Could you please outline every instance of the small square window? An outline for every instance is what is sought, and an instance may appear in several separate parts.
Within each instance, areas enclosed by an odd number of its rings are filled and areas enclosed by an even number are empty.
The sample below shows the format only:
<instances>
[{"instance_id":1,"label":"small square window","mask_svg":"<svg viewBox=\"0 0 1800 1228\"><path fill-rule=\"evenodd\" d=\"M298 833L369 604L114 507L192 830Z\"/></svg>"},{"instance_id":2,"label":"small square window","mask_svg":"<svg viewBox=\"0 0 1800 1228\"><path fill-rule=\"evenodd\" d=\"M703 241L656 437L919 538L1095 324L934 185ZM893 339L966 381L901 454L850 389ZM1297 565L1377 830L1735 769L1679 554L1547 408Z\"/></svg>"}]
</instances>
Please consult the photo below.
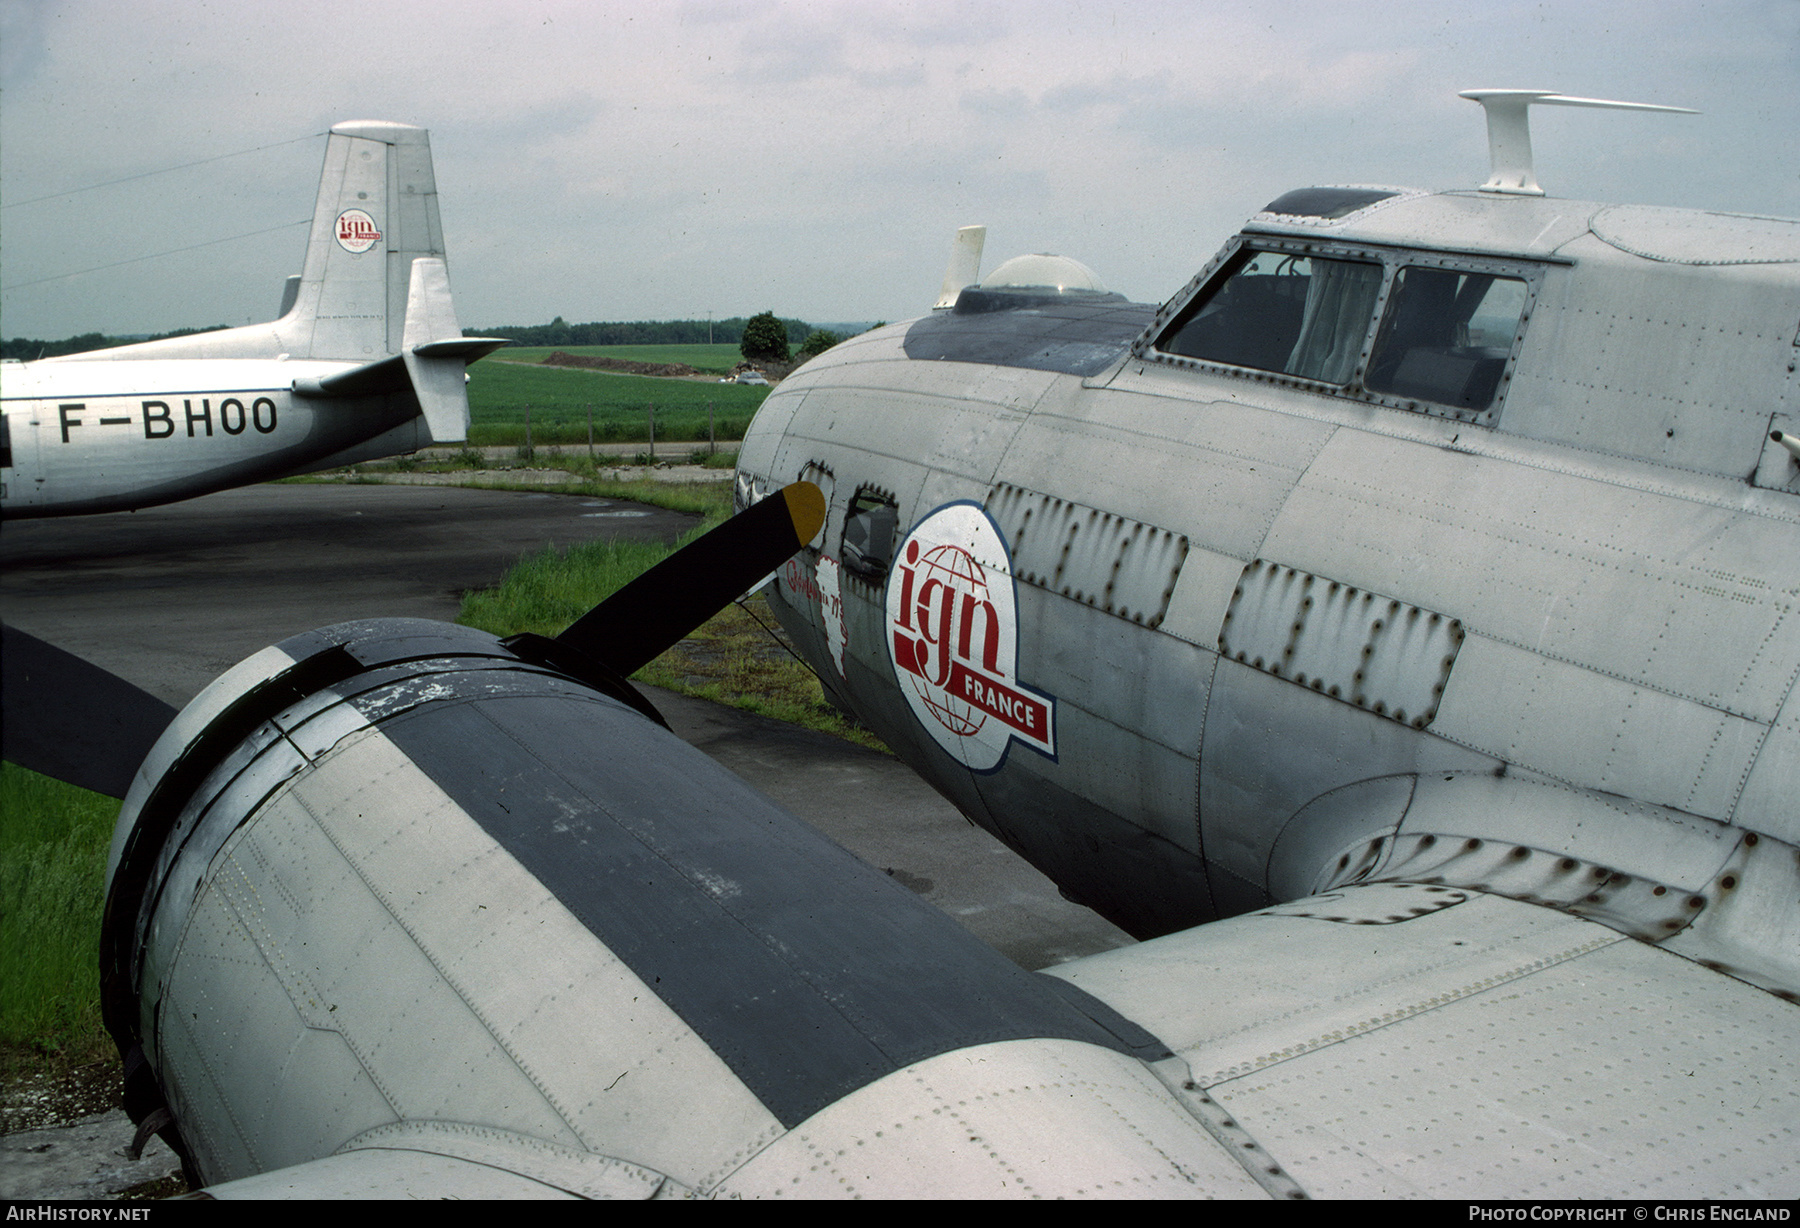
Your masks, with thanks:
<instances>
[{"instance_id":1,"label":"small square window","mask_svg":"<svg viewBox=\"0 0 1800 1228\"><path fill-rule=\"evenodd\" d=\"M897 524L897 507L893 498L873 491L859 491L852 499L847 511L840 555L841 564L855 576L872 583L884 581L893 562Z\"/></svg>"}]
</instances>

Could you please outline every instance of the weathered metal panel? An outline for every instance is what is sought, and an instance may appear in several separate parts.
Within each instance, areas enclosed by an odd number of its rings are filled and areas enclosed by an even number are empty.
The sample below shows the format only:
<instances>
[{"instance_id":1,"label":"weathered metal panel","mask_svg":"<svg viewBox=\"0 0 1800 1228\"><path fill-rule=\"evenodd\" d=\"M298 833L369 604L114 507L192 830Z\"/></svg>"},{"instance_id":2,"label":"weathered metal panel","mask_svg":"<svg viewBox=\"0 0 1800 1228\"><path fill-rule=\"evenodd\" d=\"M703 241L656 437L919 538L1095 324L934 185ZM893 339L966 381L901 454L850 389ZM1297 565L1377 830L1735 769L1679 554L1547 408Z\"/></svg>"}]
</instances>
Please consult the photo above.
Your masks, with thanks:
<instances>
[{"instance_id":1,"label":"weathered metal panel","mask_svg":"<svg viewBox=\"0 0 1800 1228\"><path fill-rule=\"evenodd\" d=\"M998 483L989 494L987 507L1010 547L1015 579L1151 629L1157 628L1163 620L1187 551L1187 538L1177 533L1008 483Z\"/></svg>"},{"instance_id":2,"label":"weathered metal panel","mask_svg":"<svg viewBox=\"0 0 1800 1228\"><path fill-rule=\"evenodd\" d=\"M1060 1042L1034 1041L982 1046L915 1065L842 1099L752 1159L718 1191L728 1197L919 1199L980 1197L1107 1198L1265 1197L1264 1190L1146 1066L1103 1050Z\"/></svg>"},{"instance_id":3,"label":"weathered metal panel","mask_svg":"<svg viewBox=\"0 0 1800 1228\"><path fill-rule=\"evenodd\" d=\"M1246 560L1260 552L1262 539L1295 481L1335 428L1330 424L1221 401L1200 404L1166 395L1124 395L1115 388L1066 400L1060 387L1029 417L1006 455L1006 479L1031 490L1052 491L1063 499L1182 534L1194 545ZM1163 393L1172 393L1166 378L1140 375L1134 362L1113 384Z\"/></svg>"},{"instance_id":4,"label":"weathered metal panel","mask_svg":"<svg viewBox=\"0 0 1800 1228\"><path fill-rule=\"evenodd\" d=\"M1791 845L1800 846L1800 759L1800 685L1791 690L1777 718L1768 730L1744 784L1732 821L1746 828L1774 836Z\"/></svg>"},{"instance_id":5,"label":"weathered metal panel","mask_svg":"<svg viewBox=\"0 0 1800 1228\"><path fill-rule=\"evenodd\" d=\"M1464 644L1432 730L1441 736L1575 785L1612 792L1722 820L1730 815L1765 731L1763 724L1472 633Z\"/></svg>"},{"instance_id":6,"label":"weathered metal panel","mask_svg":"<svg viewBox=\"0 0 1800 1228\"><path fill-rule=\"evenodd\" d=\"M1431 724L1464 634L1459 620L1371 592L1260 559L1246 565L1219 635L1220 655L1420 730Z\"/></svg>"},{"instance_id":7,"label":"weathered metal panel","mask_svg":"<svg viewBox=\"0 0 1800 1228\"><path fill-rule=\"evenodd\" d=\"M1069 703L1059 703L1057 717L1060 743L1077 749L1062 755L1056 763L1014 752L1004 771L1053 779L1059 787L1188 852L1199 852L1199 832L1195 819L1196 769L1194 746L1182 751ZM989 793L985 780L977 778L977 787Z\"/></svg>"},{"instance_id":8,"label":"weathered metal panel","mask_svg":"<svg viewBox=\"0 0 1800 1228\"><path fill-rule=\"evenodd\" d=\"M1261 554L1459 618L1469 631L1754 719L1770 721L1800 663L1800 637L1785 631L1800 604L1800 558L1787 548L1793 526L1782 521L1526 465L1439 448L1395 446L1394 441L1361 432L1343 432L1326 447L1285 506Z\"/></svg>"},{"instance_id":9,"label":"weathered metal panel","mask_svg":"<svg viewBox=\"0 0 1800 1228\"><path fill-rule=\"evenodd\" d=\"M1755 469L1767 420L1786 380L1793 322L1800 317L1800 285L1791 265L1697 266L1642 259L1588 236L1566 245L1561 252L1581 261L1576 270L1549 276L1529 328L1508 403L1505 430L1617 456L1636 457L1689 470L1741 478Z\"/></svg>"},{"instance_id":10,"label":"weathered metal panel","mask_svg":"<svg viewBox=\"0 0 1800 1228\"><path fill-rule=\"evenodd\" d=\"M259 1170L332 1150L355 1133L406 1116L473 1120L579 1146L594 1145L628 1128L644 1153L678 1168L718 1165L746 1137L778 1126L723 1062L539 883L535 882L384 737L364 735L342 745L329 762L256 816L221 853L196 904L197 921L183 938L161 1018L202 1017L188 1029L209 1038L206 1063L183 1065L230 1089L231 1117L178 1115L181 1120L241 1120ZM708 1113L673 1134L646 1134L642 1122L667 1121L666 1108L698 1070L708 1070ZM607 1049L630 1078L602 1098L589 1085L593 1020L609 1018ZM406 815L417 838L358 817L376 811ZM348 964L317 964L307 951L355 951ZM267 1068L259 1056L292 1049L295 1058L284 1068ZM325 1088L334 1107L323 1115L303 1110ZM347 1111L360 1093L373 1117ZM444 1079L445 1070L479 1072L479 1077ZM523 1016L511 1007L522 1000L539 1004ZM314 1137L327 1120L333 1137Z\"/></svg>"},{"instance_id":11,"label":"weathered metal panel","mask_svg":"<svg viewBox=\"0 0 1800 1228\"><path fill-rule=\"evenodd\" d=\"M1500 256L1519 256L1553 260L1563 244L1587 232L1588 219L1601 205L1548 197L1498 197L1488 192L1404 193L1339 219L1295 219L1288 215L1261 213L1253 218L1247 229L1315 238L1337 238L1428 249L1435 247Z\"/></svg>"},{"instance_id":12,"label":"weathered metal panel","mask_svg":"<svg viewBox=\"0 0 1800 1228\"><path fill-rule=\"evenodd\" d=\"M1020 592L1020 662L1037 688L1059 697L1070 696L1100 717L1193 759L1197 749L1213 661L1212 653L1164 634L1141 634L1136 627L1029 586Z\"/></svg>"},{"instance_id":13,"label":"weathered metal panel","mask_svg":"<svg viewBox=\"0 0 1800 1228\"><path fill-rule=\"evenodd\" d=\"M1195 546L1191 543L1160 630L1212 652L1216 651L1219 632L1243 569L1244 560Z\"/></svg>"},{"instance_id":14,"label":"weathered metal panel","mask_svg":"<svg viewBox=\"0 0 1800 1228\"><path fill-rule=\"evenodd\" d=\"M1203 743L1200 806L1202 841L1209 863L1261 892L1271 850L1286 820L1318 797L1356 781L1424 771L1493 771L1497 762L1487 754L1424 735L1412 728L1222 657L1210 693ZM1243 907L1261 907L1267 897L1247 892ZM1280 762L1281 772L1268 772L1267 763Z\"/></svg>"}]
</instances>

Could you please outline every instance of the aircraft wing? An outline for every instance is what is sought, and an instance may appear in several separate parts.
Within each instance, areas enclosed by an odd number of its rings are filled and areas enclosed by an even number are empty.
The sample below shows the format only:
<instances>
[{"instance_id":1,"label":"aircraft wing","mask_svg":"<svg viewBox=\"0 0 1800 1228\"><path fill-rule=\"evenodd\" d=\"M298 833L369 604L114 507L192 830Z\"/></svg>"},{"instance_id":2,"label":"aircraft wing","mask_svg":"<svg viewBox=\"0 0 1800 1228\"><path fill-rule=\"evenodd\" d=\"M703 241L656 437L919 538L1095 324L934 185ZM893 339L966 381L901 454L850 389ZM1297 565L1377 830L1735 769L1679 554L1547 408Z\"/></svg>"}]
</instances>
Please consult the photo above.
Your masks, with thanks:
<instances>
[{"instance_id":1,"label":"aircraft wing","mask_svg":"<svg viewBox=\"0 0 1800 1228\"><path fill-rule=\"evenodd\" d=\"M1742 1198L1792 1194L1800 1168L1800 1086L1791 1057L1800 1051L1800 1009L1779 995L1579 916L1481 891L1421 883L1387 882L1351 886L1050 969L1156 1035L1184 1062L1191 1110L1227 1122L1249 1154L1266 1157L1270 1192L1341 1198L1683 1198L1698 1190L1735 1189Z\"/></svg>"}]
</instances>

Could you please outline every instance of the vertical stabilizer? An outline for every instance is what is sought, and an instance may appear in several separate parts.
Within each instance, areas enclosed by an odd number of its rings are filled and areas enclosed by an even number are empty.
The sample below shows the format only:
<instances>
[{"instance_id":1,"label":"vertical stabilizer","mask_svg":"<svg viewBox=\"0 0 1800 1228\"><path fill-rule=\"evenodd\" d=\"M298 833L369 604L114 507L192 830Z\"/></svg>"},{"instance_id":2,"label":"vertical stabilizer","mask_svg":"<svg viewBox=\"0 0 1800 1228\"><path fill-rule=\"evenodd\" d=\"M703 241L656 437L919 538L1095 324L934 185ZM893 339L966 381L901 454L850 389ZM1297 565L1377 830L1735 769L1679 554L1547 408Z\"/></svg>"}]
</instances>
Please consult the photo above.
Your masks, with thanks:
<instances>
[{"instance_id":1,"label":"vertical stabilizer","mask_svg":"<svg viewBox=\"0 0 1800 1228\"><path fill-rule=\"evenodd\" d=\"M412 262L404 327L403 360L434 444L465 442L470 419L466 388L466 366L474 352L463 339L454 311L445 264L441 259L421 257Z\"/></svg>"},{"instance_id":2,"label":"vertical stabilizer","mask_svg":"<svg viewBox=\"0 0 1800 1228\"><path fill-rule=\"evenodd\" d=\"M84 362L149 358L312 359L366 363L400 353L415 259L444 260L444 247L428 132L421 127L382 121L357 121L335 125L330 132L302 273L284 286L281 315L276 321L71 356Z\"/></svg>"},{"instance_id":3,"label":"vertical stabilizer","mask_svg":"<svg viewBox=\"0 0 1800 1228\"><path fill-rule=\"evenodd\" d=\"M331 130L298 296L294 306L277 325L296 357L364 361L400 351L415 258L444 258L444 245L427 130L390 122L359 121L335 125Z\"/></svg>"}]
</instances>

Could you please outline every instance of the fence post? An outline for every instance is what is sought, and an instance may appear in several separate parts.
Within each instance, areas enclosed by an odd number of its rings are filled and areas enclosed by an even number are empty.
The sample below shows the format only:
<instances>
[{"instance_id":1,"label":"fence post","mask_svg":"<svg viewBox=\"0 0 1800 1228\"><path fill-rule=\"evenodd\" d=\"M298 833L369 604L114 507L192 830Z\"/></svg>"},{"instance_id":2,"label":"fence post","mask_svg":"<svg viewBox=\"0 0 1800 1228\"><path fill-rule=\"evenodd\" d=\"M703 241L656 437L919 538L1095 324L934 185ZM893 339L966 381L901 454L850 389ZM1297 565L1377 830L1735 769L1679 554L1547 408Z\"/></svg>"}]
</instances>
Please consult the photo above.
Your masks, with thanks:
<instances>
[{"instance_id":1,"label":"fence post","mask_svg":"<svg viewBox=\"0 0 1800 1228\"><path fill-rule=\"evenodd\" d=\"M649 433L649 458L652 464L655 460L654 407L652 402L648 409Z\"/></svg>"},{"instance_id":2,"label":"fence post","mask_svg":"<svg viewBox=\"0 0 1800 1228\"><path fill-rule=\"evenodd\" d=\"M587 406L587 424L588 446L589 454L591 461L595 456L592 406L590 402Z\"/></svg>"},{"instance_id":3,"label":"fence post","mask_svg":"<svg viewBox=\"0 0 1800 1228\"><path fill-rule=\"evenodd\" d=\"M526 408L526 430L525 459L528 465L534 461L534 450L532 436L531 408L528 402Z\"/></svg>"},{"instance_id":4,"label":"fence post","mask_svg":"<svg viewBox=\"0 0 1800 1228\"><path fill-rule=\"evenodd\" d=\"M714 428L714 402L709 398L708 405L709 422L708 433L708 456L713 455L716 451Z\"/></svg>"}]
</instances>

